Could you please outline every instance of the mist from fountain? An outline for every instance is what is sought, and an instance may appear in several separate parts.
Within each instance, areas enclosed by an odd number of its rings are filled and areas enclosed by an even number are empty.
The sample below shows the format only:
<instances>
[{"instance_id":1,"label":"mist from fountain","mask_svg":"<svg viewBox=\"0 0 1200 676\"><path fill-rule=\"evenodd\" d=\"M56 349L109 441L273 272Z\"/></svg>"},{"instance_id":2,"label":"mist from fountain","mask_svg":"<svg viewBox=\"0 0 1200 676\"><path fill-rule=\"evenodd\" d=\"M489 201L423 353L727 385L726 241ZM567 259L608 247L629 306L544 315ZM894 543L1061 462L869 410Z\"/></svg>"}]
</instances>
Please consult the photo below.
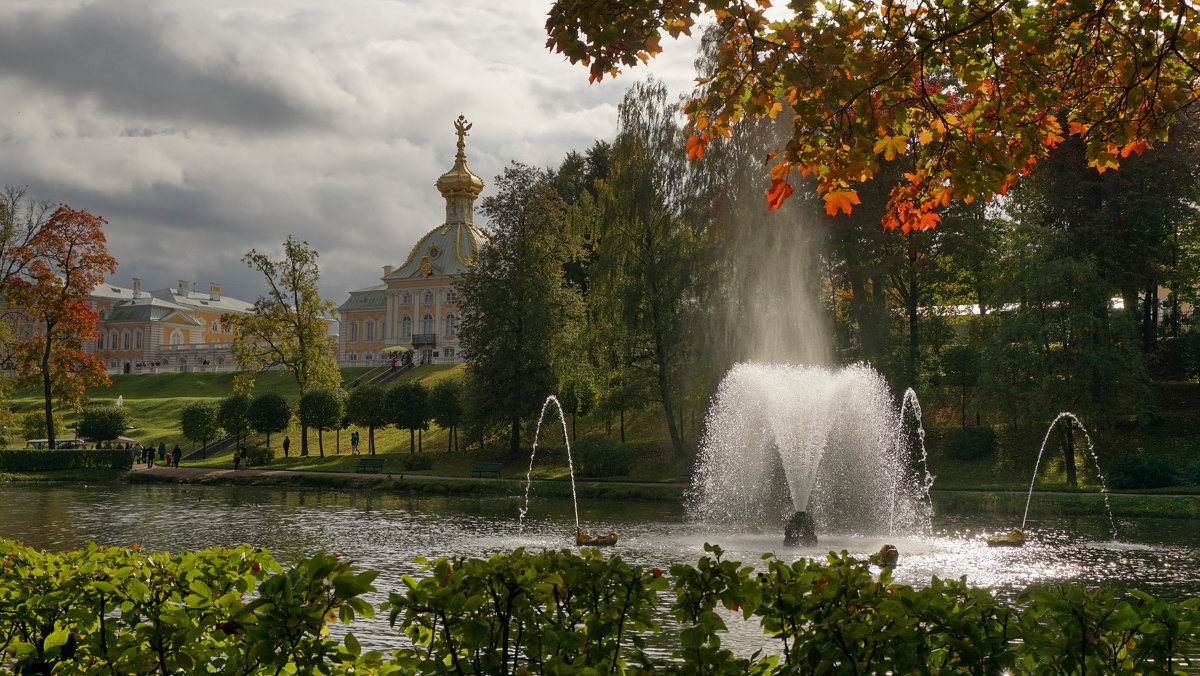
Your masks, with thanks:
<instances>
[{"instance_id":1,"label":"mist from fountain","mask_svg":"<svg viewBox=\"0 0 1200 676\"><path fill-rule=\"evenodd\" d=\"M552 402L556 408L560 418L563 437L566 448L575 522L575 531L580 532L580 523L574 473L574 469L569 436L563 410L559 401L555 395L549 395L543 404L538 420L535 432L526 481L524 506L519 510L518 526L519 530L523 530L524 518L528 512L533 468L535 460L543 422L547 411Z\"/></svg>"},{"instance_id":2,"label":"mist from fountain","mask_svg":"<svg viewBox=\"0 0 1200 676\"><path fill-rule=\"evenodd\" d=\"M724 378L708 414L689 502L692 515L701 521L733 528L781 523L796 510L811 513L818 532L872 535L927 532L930 524L926 477L918 477L905 463L910 454L895 413L896 408L882 375L862 364L839 368L752 363L737 363Z\"/></svg>"},{"instance_id":3,"label":"mist from fountain","mask_svg":"<svg viewBox=\"0 0 1200 676\"><path fill-rule=\"evenodd\" d=\"M1051 433L1060 420L1068 419L1076 425L1084 435L1088 452L1096 470L1096 475L1100 483L1107 516L1109 521L1113 540L1117 540L1117 529L1115 521L1112 515L1107 486L1105 478L1100 469L1098 457L1095 452L1093 442L1088 432L1077 416L1069 412L1060 412L1049 425L1047 429L1037 455L1031 479L1021 526L1021 530L1024 530L1028 515L1040 462Z\"/></svg>"}]
</instances>

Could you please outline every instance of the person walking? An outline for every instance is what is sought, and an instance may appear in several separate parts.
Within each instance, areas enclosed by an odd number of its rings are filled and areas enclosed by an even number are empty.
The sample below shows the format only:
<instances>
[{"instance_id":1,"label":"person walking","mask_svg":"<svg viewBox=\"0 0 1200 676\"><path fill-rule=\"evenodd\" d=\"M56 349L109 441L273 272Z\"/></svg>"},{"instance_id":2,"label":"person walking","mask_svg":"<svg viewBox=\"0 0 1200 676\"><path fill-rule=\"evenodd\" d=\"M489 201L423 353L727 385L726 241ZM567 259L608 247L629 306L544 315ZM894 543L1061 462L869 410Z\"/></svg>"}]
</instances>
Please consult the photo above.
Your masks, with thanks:
<instances>
[{"instance_id":1,"label":"person walking","mask_svg":"<svg viewBox=\"0 0 1200 676\"><path fill-rule=\"evenodd\" d=\"M167 452L167 448L164 441L160 441L160 443L157 450L158 454L158 458L160 462L165 461L166 456Z\"/></svg>"},{"instance_id":2,"label":"person walking","mask_svg":"<svg viewBox=\"0 0 1200 676\"><path fill-rule=\"evenodd\" d=\"M351 435L350 440L351 442L352 454L358 454L359 452L358 448L360 439L358 431L354 431Z\"/></svg>"},{"instance_id":3,"label":"person walking","mask_svg":"<svg viewBox=\"0 0 1200 676\"><path fill-rule=\"evenodd\" d=\"M147 468L153 468L154 464L154 451L152 447L145 447L145 453Z\"/></svg>"},{"instance_id":4,"label":"person walking","mask_svg":"<svg viewBox=\"0 0 1200 676\"><path fill-rule=\"evenodd\" d=\"M288 455L290 447L290 437L286 436L282 443L282 447L286 458Z\"/></svg>"},{"instance_id":5,"label":"person walking","mask_svg":"<svg viewBox=\"0 0 1200 676\"><path fill-rule=\"evenodd\" d=\"M182 452L180 447L177 443L172 451L174 459L174 466L178 469L182 454Z\"/></svg>"}]
</instances>

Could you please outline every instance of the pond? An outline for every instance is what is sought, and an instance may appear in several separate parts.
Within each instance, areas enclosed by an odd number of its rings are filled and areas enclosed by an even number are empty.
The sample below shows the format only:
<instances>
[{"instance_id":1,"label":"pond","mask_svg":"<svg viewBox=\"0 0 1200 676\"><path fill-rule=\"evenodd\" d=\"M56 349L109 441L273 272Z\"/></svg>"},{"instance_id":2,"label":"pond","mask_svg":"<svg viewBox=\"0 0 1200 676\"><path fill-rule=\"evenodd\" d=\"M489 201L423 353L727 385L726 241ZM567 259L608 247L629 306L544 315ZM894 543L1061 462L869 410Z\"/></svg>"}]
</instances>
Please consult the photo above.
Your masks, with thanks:
<instances>
[{"instance_id":1,"label":"pond","mask_svg":"<svg viewBox=\"0 0 1200 676\"><path fill-rule=\"evenodd\" d=\"M535 498L523 529L517 523L519 499L412 497L350 492L285 490L255 487L131 485L33 485L0 485L0 536L56 552L80 548L90 541L115 547L138 543L149 549L169 551L249 543L266 547L284 564L320 550L339 553L361 567L382 571L370 600L377 603L400 587L399 575L418 572L415 556L480 556L521 546L535 549L568 547L574 523L570 501ZM1190 520L1119 519L1119 541L1110 540L1108 517L1030 520L1031 544L1019 549L987 548L979 536L1014 526L1010 518L977 514L937 514L930 536L881 538L825 535L816 549L786 548L779 532L718 532L688 521L681 507L665 503L591 503L580 506L580 520L594 532L617 531L622 537L614 552L632 563L665 569L676 563L696 563L706 541L721 545L729 558L755 564L769 550L788 560L843 549L865 557L889 541L902 553L895 574L900 582L920 586L932 577L961 578L1010 598L1026 586L1069 580L1092 585L1136 587L1171 601L1200 595L1200 532ZM365 645L387 651L402 640L382 619L356 621L352 629ZM734 627L727 643L748 654L766 643L755 627Z\"/></svg>"}]
</instances>

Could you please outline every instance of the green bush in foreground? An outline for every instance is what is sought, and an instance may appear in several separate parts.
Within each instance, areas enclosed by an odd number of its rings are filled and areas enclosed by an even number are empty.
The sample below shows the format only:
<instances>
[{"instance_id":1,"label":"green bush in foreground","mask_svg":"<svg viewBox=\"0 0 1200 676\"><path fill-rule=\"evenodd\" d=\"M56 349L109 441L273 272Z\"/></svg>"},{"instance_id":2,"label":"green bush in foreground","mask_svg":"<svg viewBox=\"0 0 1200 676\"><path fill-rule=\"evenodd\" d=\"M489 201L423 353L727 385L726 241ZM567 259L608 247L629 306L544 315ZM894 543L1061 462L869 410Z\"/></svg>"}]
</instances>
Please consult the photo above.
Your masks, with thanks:
<instances>
[{"instance_id":1,"label":"green bush in foreground","mask_svg":"<svg viewBox=\"0 0 1200 676\"><path fill-rule=\"evenodd\" d=\"M380 607L407 639L390 656L362 651L352 633L339 644L329 637L327 622L349 622L374 610L359 597L372 589L375 572L356 573L335 557L319 553L284 572L268 555L245 547L168 555L93 546L82 552L47 554L0 539L0 666L22 674L312 673L331 674L875 674L1082 674L1179 673L1200 639L1200 598L1171 605L1134 590L1126 598L1109 589L1090 590L1074 585L1029 588L1011 606L962 581L934 580L922 590L894 583L890 575L844 553L789 563L767 555L759 569L724 559L720 548L709 546L697 564L674 566L668 575L589 550L499 553L489 558L425 560L422 576L404 576L402 589ZM777 644L752 655L734 655L721 641L730 623L755 623ZM649 655L646 644L667 614L679 628L668 659Z\"/></svg>"}]
</instances>

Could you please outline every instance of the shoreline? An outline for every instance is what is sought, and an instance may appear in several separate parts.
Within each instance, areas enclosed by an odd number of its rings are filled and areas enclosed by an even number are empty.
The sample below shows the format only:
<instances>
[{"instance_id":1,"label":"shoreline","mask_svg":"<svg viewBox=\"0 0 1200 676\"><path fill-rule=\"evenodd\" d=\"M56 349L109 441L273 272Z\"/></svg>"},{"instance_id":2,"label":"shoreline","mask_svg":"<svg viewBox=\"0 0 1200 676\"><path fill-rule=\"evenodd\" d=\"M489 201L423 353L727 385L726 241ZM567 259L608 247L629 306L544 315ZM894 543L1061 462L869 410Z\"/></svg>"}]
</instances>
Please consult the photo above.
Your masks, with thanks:
<instances>
[{"instance_id":1,"label":"shoreline","mask_svg":"<svg viewBox=\"0 0 1200 676\"><path fill-rule=\"evenodd\" d=\"M87 482L251 486L278 488L371 491L413 495L518 496L525 492L525 478L481 478L441 475L335 472L259 469L240 470L190 467L173 468L155 467L127 470L67 470L60 472L7 473L0 476L0 483L83 483ZM1091 515L1103 510L1106 496L1114 518L1146 517L1200 519L1200 495L1161 493L1107 493L1045 490L1034 490L1030 516L1051 512L1060 515ZM934 488L931 493L935 512L966 511L1011 515L1023 515L1028 491L956 487L947 489ZM682 502L689 485L682 483L663 483L575 480L576 495L585 499ZM544 497L571 497L571 482L559 479L534 479L537 494Z\"/></svg>"}]
</instances>

